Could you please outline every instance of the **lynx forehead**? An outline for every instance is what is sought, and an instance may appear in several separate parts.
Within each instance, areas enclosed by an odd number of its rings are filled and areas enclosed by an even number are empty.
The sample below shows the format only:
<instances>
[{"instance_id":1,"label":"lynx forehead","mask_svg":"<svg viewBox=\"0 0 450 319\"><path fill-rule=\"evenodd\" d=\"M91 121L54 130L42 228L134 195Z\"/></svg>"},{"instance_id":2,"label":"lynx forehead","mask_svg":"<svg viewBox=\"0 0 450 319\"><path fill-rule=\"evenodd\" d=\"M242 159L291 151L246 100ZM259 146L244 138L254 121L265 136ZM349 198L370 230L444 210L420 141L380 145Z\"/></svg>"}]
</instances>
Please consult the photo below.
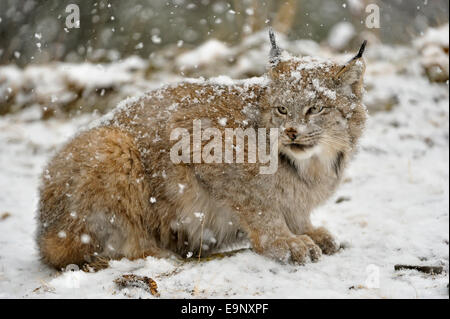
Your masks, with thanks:
<instances>
[{"instance_id":1,"label":"lynx forehead","mask_svg":"<svg viewBox=\"0 0 450 319\"><path fill-rule=\"evenodd\" d=\"M344 65L311 57L292 57L277 46L274 33L270 31L271 49L267 74L260 78L236 81L224 77L208 80L189 80L154 91L121 104L99 124L79 134L64 146L49 163L44 173L40 190L37 241L43 261L59 269L69 264L88 265L96 269L106 266L109 259L177 256L181 257L204 256L240 241L247 241L255 252L282 262L304 263L309 260L316 261L322 253L331 254L339 250L336 241L326 229L312 227L310 213L335 191L342 177L342 173L354 154L366 120L366 111L361 102L364 67L363 54L365 42L355 57ZM256 132L279 131L277 135L264 134L266 154L275 149L277 168L272 174L258 174L262 165L250 144L242 142L251 135L252 130ZM183 135L195 136L196 127L192 123L199 123L203 131L199 143L191 139L181 147L194 161L172 161L173 148L180 140L170 138L176 128ZM231 143L227 162L214 161L226 143ZM244 132L240 137L227 138L225 132ZM199 149L213 160L195 157ZM240 157L248 159L255 155L255 160L240 161ZM232 151L243 150L243 154Z\"/></svg>"}]
</instances>

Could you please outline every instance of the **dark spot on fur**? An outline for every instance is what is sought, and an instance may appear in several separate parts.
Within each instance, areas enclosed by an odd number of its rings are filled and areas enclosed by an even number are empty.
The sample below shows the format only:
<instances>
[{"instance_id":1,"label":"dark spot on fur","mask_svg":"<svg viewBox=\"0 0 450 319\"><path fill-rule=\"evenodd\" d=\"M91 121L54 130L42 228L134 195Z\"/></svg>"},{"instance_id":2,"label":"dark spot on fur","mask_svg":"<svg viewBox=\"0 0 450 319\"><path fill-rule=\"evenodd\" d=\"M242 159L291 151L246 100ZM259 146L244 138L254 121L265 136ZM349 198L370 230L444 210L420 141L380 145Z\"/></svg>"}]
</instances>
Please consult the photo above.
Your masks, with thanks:
<instances>
[{"instance_id":1,"label":"dark spot on fur","mask_svg":"<svg viewBox=\"0 0 450 319\"><path fill-rule=\"evenodd\" d=\"M343 163L344 156L343 152L338 152L336 156L336 158L334 162L334 169L337 177L338 176L340 175Z\"/></svg>"},{"instance_id":2,"label":"dark spot on fur","mask_svg":"<svg viewBox=\"0 0 450 319\"><path fill-rule=\"evenodd\" d=\"M303 175L304 174L300 174L292 159L288 156L282 153L280 153L279 156L280 162L282 162L286 163L288 167L289 167L298 178L300 181L302 183L308 186L309 188L312 184L312 181L308 181Z\"/></svg>"},{"instance_id":3,"label":"dark spot on fur","mask_svg":"<svg viewBox=\"0 0 450 319\"><path fill-rule=\"evenodd\" d=\"M280 153L279 156L281 162L287 163L290 168L297 174L298 174L297 168L295 166L292 160L286 155L282 153Z\"/></svg>"}]
</instances>

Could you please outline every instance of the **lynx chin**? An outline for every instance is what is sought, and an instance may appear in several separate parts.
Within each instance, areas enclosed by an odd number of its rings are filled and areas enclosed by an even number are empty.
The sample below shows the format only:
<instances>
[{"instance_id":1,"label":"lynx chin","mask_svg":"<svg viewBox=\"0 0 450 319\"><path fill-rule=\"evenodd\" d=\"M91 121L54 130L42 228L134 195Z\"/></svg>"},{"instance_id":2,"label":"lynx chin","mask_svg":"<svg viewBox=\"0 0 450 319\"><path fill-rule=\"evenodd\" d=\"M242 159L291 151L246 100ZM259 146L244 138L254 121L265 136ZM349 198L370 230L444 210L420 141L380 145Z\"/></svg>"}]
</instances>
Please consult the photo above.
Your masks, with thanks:
<instances>
[{"instance_id":1,"label":"lynx chin","mask_svg":"<svg viewBox=\"0 0 450 319\"><path fill-rule=\"evenodd\" d=\"M271 48L267 72L263 77L237 81L222 77L208 80L189 80L162 88L123 102L95 126L78 134L53 157L43 173L38 211L37 242L43 262L60 269L71 264L101 269L110 259L178 256L186 257L211 254L215 250L248 240L254 252L279 261L301 264L319 259L321 255L337 253L338 246L332 235L323 227L314 228L309 219L312 210L326 201L338 187L345 169L355 152L358 140L362 134L367 115L361 100L365 64L362 58L365 42L356 56L344 65L327 60L308 57L293 57L279 48L270 29ZM202 129L214 131L227 129L260 131L264 129L267 148L264 154L270 154L269 145L277 144L277 169L271 174L259 174L264 161L236 137L231 143L243 151L245 158L256 157L254 161L237 161L233 153L229 162L205 161L203 156L196 161L174 163L170 158L171 149L178 141L170 138L172 130L179 129L192 135L194 121L200 121ZM214 138L226 139L224 132L203 137L198 145L190 141L189 150L194 156L198 147L214 156L223 148L208 149L209 141ZM276 140L268 133L277 128Z\"/></svg>"}]
</instances>

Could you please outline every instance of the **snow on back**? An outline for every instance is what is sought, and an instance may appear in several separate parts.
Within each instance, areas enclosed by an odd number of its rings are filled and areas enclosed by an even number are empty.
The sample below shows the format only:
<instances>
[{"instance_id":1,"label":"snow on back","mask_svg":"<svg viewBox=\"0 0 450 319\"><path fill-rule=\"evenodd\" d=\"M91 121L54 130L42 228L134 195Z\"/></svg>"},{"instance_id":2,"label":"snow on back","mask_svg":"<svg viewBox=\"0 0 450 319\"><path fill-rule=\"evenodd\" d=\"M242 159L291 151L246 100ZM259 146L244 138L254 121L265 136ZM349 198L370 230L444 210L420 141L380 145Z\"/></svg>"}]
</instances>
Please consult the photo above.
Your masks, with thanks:
<instances>
[{"instance_id":1,"label":"snow on back","mask_svg":"<svg viewBox=\"0 0 450 319\"><path fill-rule=\"evenodd\" d=\"M140 100L146 95L144 93L143 95L132 97L130 97L122 101L112 110L100 118L93 121L86 127L83 129L91 129L111 124L117 114L122 112L123 111L128 112L126 113L131 112L131 108Z\"/></svg>"},{"instance_id":2,"label":"snow on back","mask_svg":"<svg viewBox=\"0 0 450 319\"><path fill-rule=\"evenodd\" d=\"M164 98L163 92L169 88L175 88L179 86L193 84L191 85L210 86L214 88L214 92L213 96L220 96L222 93L221 87L225 87L237 89L245 95L251 87L257 85L262 87L267 86L270 81L267 77L256 77L240 80L234 80L227 76L219 76L214 78L206 79L202 77L198 78L185 78L182 82L167 84L162 87L134 97L130 97L122 101L112 110L100 118L95 120L88 125L85 129L90 129L111 124L114 120L117 114L124 112L129 116L136 105L142 105L146 97L152 96L156 96L160 98ZM177 103L169 105L167 109L169 111L176 111L178 107Z\"/></svg>"},{"instance_id":3,"label":"snow on back","mask_svg":"<svg viewBox=\"0 0 450 319\"><path fill-rule=\"evenodd\" d=\"M237 80L232 78L228 76L220 76L207 79L202 77L198 78L188 78L184 79L181 83L175 83L170 86L175 87L181 84L186 83L200 85L226 86L240 86L249 87L254 85L265 86L269 83L269 79L265 76L259 77L254 77L247 79Z\"/></svg>"}]
</instances>

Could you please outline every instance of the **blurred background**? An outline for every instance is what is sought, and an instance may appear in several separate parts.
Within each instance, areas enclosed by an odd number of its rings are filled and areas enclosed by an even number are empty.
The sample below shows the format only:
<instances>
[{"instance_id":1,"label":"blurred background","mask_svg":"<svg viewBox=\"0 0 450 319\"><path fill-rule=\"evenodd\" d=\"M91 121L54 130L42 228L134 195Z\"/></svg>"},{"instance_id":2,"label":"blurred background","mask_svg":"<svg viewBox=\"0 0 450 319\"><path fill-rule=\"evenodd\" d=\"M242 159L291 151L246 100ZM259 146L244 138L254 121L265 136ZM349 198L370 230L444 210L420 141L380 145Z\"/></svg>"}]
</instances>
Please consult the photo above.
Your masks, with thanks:
<instances>
[{"instance_id":1,"label":"blurred background","mask_svg":"<svg viewBox=\"0 0 450 319\"><path fill-rule=\"evenodd\" d=\"M132 0L125 1L111 0L1 0L0 5L0 64L15 63L22 66L32 63L44 63L55 60L75 62L86 61L112 61L134 55L147 59L154 52L183 41L184 46L193 47L209 39L215 38L232 45L239 43L243 38L264 28L267 20L272 21L277 31L285 34L291 39L309 39L320 42L326 41L334 25L347 21L355 33L364 32L365 9L368 4L377 4L380 9L380 25L389 27L380 28L375 34L383 43L405 43L431 26L436 26L448 21L449 2L436 0L292 0L287 1L273 0ZM80 29L65 30L66 6L70 4L77 4L80 9Z\"/></svg>"},{"instance_id":2,"label":"blurred background","mask_svg":"<svg viewBox=\"0 0 450 319\"><path fill-rule=\"evenodd\" d=\"M276 31L283 47L298 55L313 55L332 57L354 51L367 38L371 47L413 47L425 54L426 63L424 71L433 81L444 82L448 79L448 43L441 34L427 35L430 29L448 28L449 1L445 0L286 0L200 0L196 1L182 0L0 0L0 115L15 112L31 106L39 106L43 118L62 115L94 111L105 112L123 98L151 89L162 82L176 81L185 76L189 77L227 75L233 78L242 78L261 75L264 71L268 49L267 28L271 24ZM80 13L79 28L67 28L66 20L71 12L65 9L72 4L77 4ZM379 28L368 28L366 21L372 5L379 7ZM416 40L427 36L436 46L430 54L426 43ZM374 56L377 51L379 60L388 51L367 50ZM411 53L400 50L396 54L401 58ZM394 98L388 97L388 104L395 102Z\"/></svg>"}]
</instances>

